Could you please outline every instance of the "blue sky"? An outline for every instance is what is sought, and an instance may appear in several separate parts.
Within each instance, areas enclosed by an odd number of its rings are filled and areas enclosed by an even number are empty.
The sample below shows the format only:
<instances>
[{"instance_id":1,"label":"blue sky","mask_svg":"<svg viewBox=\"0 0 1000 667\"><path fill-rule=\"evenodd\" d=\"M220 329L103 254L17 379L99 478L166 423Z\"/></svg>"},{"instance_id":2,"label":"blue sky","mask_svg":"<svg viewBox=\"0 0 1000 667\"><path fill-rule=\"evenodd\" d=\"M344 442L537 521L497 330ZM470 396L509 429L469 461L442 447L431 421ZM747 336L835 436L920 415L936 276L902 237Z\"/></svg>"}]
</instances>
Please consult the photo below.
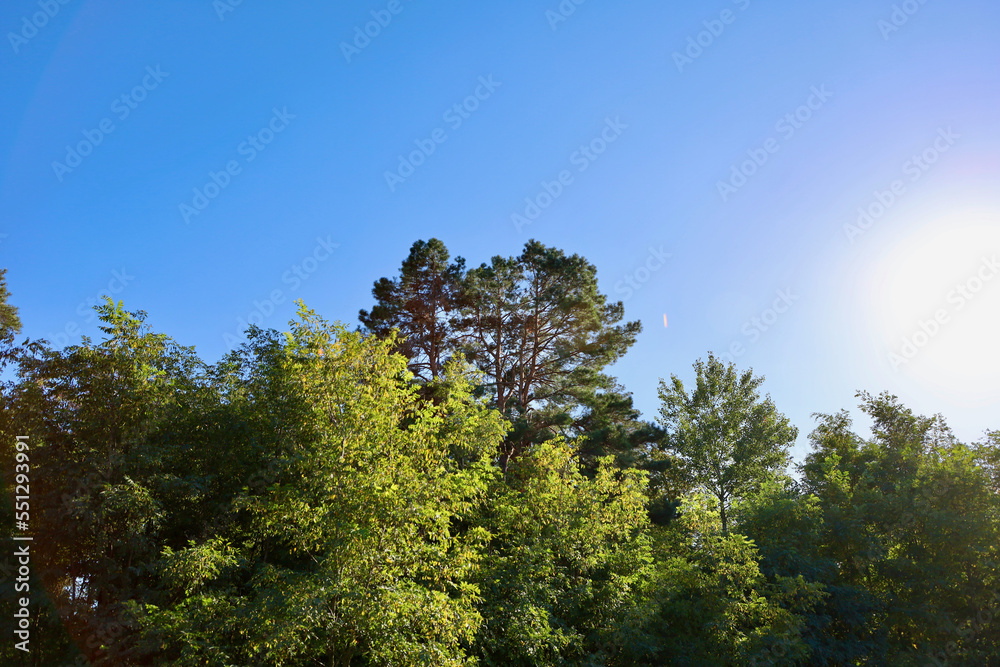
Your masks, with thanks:
<instances>
[{"instance_id":1,"label":"blue sky","mask_svg":"<svg viewBox=\"0 0 1000 667\"><path fill-rule=\"evenodd\" d=\"M614 370L648 418L655 417L657 380L675 373L689 380L693 361L713 349L766 376L765 389L802 432L795 453L802 456L813 413L854 407L856 390L891 391L920 413L943 413L966 441L998 426L1000 289L994 257L1000 250L1000 42L1000 5L982 0L658 3L586 1L463 4L408 0L342 3L184 0L126 5L88 0L9 0L0 9L0 82L0 257L28 335L61 343L98 332L86 305L105 292L149 313L149 322L214 362L247 318L282 329L300 297L324 316L355 324L358 309L370 307L372 281L395 273L413 241L437 236L474 266L496 254L515 255L530 237L585 256L597 266L602 288L645 326L639 341Z\"/></svg>"}]
</instances>

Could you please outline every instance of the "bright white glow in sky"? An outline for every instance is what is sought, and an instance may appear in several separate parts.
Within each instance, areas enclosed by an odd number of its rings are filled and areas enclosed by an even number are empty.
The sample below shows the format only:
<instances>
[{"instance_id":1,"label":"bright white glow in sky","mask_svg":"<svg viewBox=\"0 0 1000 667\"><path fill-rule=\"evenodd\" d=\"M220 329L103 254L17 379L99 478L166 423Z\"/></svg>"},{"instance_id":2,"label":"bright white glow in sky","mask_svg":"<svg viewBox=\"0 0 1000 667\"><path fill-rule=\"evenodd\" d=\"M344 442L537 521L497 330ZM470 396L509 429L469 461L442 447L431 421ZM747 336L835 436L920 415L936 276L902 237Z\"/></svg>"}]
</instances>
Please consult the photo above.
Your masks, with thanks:
<instances>
[{"instance_id":1,"label":"bright white glow in sky","mask_svg":"<svg viewBox=\"0 0 1000 667\"><path fill-rule=\"evenodd\" d=\"M867 299L867 313L879 345L884 346L889 372L896 372L920 390L933 393L949 401L981 406L1000 405L1000 299L1000 212L967 210L927 222L916 232L899 240L882 261L872 266L869 281L871 289Z\"/></svg>"}]
</instances>

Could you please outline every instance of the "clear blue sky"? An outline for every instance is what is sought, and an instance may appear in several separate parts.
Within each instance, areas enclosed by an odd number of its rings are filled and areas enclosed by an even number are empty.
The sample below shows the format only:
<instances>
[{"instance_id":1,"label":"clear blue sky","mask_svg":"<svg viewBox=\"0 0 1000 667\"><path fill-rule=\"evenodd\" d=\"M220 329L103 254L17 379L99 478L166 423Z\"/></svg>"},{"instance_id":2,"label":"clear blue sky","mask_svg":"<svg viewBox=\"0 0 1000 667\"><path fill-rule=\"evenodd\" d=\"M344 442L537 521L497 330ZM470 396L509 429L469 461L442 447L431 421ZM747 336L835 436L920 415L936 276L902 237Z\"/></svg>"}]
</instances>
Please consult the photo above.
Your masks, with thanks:
<instances>
[{"instance_id":1,"label":"clear blue sky","mask_svg":"<svg viewBox=\"0 0 1000 667\"><path fill-rule=\"evenodd\" d=\"M0 256L28 335L62 342L98 332L84 304L111 290L131 308L148 310L150 323L214 362L259 301L264 326L284 327L300 297L324 316L354 324L376 278L394 274L413 241L437 236L474 266L496 254L517 254L528 237L584 255L597 266L602 288L645 326L638 343L614 370L648 418L655 417L657 380L675 373L689 380L694 359L737 346L736 363L766 375L765 389L802 432L796 454L804 454L811 413L853 408L855 389L890 390L921 413L943 412L964 440L998 427L1000 279L989 259L1000 250L1000 4L984 0L766 2L746 0L693 3L570 1L528 2L437 3L421 0L340 3L185 0L157 3L6 0L0 9L0 180ZM526 214L526 197L548 206L519 230L510 216ZM860 207L879 215L853 230ZM276 290L284 300L272 310L265 302ZM399 166L420 145L415 167Z\"/></svg>"}]
</instances>

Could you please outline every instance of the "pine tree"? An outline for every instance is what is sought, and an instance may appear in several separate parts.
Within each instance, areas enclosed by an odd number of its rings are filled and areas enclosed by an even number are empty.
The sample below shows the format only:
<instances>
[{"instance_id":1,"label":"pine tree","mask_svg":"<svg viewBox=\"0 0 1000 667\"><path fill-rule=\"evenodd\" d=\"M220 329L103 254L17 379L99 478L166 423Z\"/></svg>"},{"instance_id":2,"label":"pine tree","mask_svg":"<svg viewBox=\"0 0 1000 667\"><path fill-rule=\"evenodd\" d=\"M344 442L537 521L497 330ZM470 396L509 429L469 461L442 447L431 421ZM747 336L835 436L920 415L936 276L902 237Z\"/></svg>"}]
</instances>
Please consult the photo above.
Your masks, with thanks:
<instances>
[{"instance_id":1,"label":"pine tree","mask_svg":"<svg viewBox=\"0 0 1000 667\"><path fill-rule=\"evenodd\" d=\"M421 380L425 382L439 378L447 361L454 351L456 342L451 320L461 298L459 283L464 271L464 260L460 257L450 263L448 250L440 240L433 238L426 242L421 240L414 243L407 258L402 264L399 277L394 279L382 278L374 284L372 294L377 302L370 312L363 310L359 312L359 319L368 332L384 338L395 328L402 334L396 350L408 358L410 371Z\"/></svg>"},{"instance_id":2,"label":"pine tree","mask_svg":"<svg viewBox=\"0 0 1000 667\"><path fill-rule=\"evenodd\" d=\"M464 282L465 294L462 325L464 352L486 377L486 385L492 392L494 406L516 425L502 456L505 463L531 443L549 439L586 414L604 409L596 395L616 389L616 382L601 371L625 354L642 328L639 321L620 324L625 312L621 302L612 303L598 290L595 266L579 255L569 255L531 239L517 258L494 257L491 262L470 271ZM609 417L614 413L607 409L604 414Z\"/></svg>"}]
</instances>

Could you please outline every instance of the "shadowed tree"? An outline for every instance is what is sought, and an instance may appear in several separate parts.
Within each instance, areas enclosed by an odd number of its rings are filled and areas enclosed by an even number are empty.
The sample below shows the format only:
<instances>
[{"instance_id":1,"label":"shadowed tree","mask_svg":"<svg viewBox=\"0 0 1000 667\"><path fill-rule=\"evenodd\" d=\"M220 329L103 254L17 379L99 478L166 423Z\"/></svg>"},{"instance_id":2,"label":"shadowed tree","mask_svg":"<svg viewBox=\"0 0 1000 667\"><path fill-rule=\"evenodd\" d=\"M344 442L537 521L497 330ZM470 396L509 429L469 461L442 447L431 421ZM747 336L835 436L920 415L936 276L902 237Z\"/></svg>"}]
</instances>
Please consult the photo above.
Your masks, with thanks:
<instances>
[{"instance_id":1,"label":"shadowed tree","mask_svg":"<svg viewBox=\"0 0 1000 667\"><path fill-rule=\"evenodd\" d=\"M992 491L1000 498L1000 430L988 431L983 441L976 445L975 449L978 464L990 475Z\"/></svg>"},{"instance_id":2,"label":"shadowed tree","mask_svg":"<svg viewBox=\"0 0 1000 667\"><path fill-rule=\"evenodd\" d=\"M996 567L1000 553L1000 506L992 485L988 446L968 447L956 439L941 416L927 417L915 414L887 392L877 396L859 391L860 408L872 421L870 439L854 435L846 411L835 415L817 415L821 421L810 437L814 447L802 467L804 491L814 494L823 510L818 556L837 564L833 576L827 576L831 599L823 608L824 621L816 641L825 647L837 646L841 656L846 647L862 648L870 663L899 665L915 664L997 665L998 637L993 617L1000 581Z\"/></svg>"},{"instance_id":3,"label":"shadowed tree","mask_svg":"<svg viewBox=\"0 0 1000 667\"><path fill-rule=\"evenodd\" d=\"M47 538L32 549L32 575L41 579L31 592L45 590L61 621L59 633L41 628L31 647L46 646L46 654L33 664L66 664L66 656L51 652L59 649L58 634L69 632L92 665L126 664L128 621L123 611L125 603L150 591L150 565L157 557L165 524L188 515L189 507L166 501L159 491L169 483L158 465L167 455L150 436L171 419L178 402L187 402L196 385L194 377L199 364L190 348L183 348L144 324L145 313L125 311L123 304L108 300L96 309L106 338L97 344L84 336L82 343L55 352L38 344L17 349L17 381L3 387L4 418L0 424L5 446L0 448L5 470L14 470L8 432L30 436L31 528ZM193 457L189 451L183 459L189 466Z\"/></svg>"}]
</instances>

